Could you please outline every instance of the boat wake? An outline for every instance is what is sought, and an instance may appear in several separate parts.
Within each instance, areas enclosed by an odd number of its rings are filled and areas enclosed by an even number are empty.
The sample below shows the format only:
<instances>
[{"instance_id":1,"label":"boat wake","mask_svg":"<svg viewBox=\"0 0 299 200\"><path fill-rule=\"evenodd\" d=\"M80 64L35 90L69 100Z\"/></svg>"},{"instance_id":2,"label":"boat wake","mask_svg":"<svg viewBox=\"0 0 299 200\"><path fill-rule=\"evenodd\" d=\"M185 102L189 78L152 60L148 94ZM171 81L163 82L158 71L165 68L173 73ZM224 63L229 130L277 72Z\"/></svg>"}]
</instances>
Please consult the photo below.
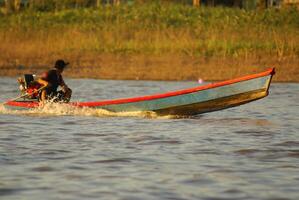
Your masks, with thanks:
<instances>
[{"instance_id":1,"label":"boat wake","mask_svg":"<svg viewBox=\"0 0 299 200\"><path fill-rule=\"evenodd\" d=\"M44 107L33 108L35 109L18 110L10 109L4 106L4 104L0 104L0 114L16 115L39 116L82 116L105 117L133 117L150 118L157 119L155 118L163 119L167 119L178 118L180 117L174 115L160 116L157 113L153 112L141 112L143 111L137 112L113 112L103 109L97 109L85 107L84 108L76 107L70 105L58 103L48 103L43 106Z\"/></svg>"}]
</instances>

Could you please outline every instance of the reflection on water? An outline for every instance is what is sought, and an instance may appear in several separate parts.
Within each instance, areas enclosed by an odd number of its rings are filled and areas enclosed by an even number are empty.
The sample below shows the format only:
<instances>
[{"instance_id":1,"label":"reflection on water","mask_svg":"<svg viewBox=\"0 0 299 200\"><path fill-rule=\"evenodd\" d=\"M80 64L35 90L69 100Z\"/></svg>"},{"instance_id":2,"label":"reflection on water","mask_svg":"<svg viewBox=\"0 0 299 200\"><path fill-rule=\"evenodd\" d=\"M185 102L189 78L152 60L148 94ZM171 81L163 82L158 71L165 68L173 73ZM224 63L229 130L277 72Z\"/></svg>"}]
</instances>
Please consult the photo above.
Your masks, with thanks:
<instances>
[{"instance_id":1,"label":"reflection on water","mask_svg":"<svg viewBox=\"0 0 299 200\"><path fill-rule=\"evenodd\" d=\"M61 105L51 104L42 109L15 111L0 106L0 199L165 199L285 199L299 199L298 189L299 181L299 103L299 84L274 84L271 88L270 95L264 99L235 108L188 118L178 118L174 116L159 117L153 113L112 113L104 110L82 109ZM68 80L74 92L74 101L98 100L137 96L175 90L195 86L196 82L115 81L90 80ZM0 78L0 103L18 94L8 88L15 88L15 80L8 78Z\"/></svg>"},{"instance_id":2,"label":"reflection on water","mask_svg":"<svg viewBox=\"0 0 299 200\"><path fill-rule=\"evenodd\" d=\"M239 124L246 126L246 125L251 126L249 125L264 126L270 126L270 125L274 126L275 124L270 121L266 119L247 118L240 118L236 117L234 118L228 117L228 118L210 119L203 118L200 122L203 123L215 123L220 124L218 123L228 124L232 124L241 125ZM201 116L198 116L195 118L199 117Z\"/></svg>"}]
</instances>

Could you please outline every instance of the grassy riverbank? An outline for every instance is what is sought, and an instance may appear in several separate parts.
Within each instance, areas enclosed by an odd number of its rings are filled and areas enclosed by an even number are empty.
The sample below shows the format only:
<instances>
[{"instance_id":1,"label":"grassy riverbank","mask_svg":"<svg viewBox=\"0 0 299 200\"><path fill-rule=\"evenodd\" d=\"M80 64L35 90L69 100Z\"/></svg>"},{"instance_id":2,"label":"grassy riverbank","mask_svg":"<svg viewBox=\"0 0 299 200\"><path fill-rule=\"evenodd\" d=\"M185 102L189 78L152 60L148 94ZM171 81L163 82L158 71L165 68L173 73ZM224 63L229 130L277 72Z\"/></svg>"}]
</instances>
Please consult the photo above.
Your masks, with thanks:
<instances>
[{"instance_id":1,"label":"grassy riverbank","mask_svg":"<svg viewBox=\"0 0 299 200\"><path fill-rule=\"evenodd\" d=\"M73 63L66 75L74 77L84 77L118 79L143 79L168 80L193 79L199 77L203 77L208 80L218 80L262 70L267 67L272 66L279 68L275 81L299 81L299 12L294 9L248 11L229 8L211 8L207 7L197 8L188 5L149 3L137 5L103 6L96 8L85 8L43 12L26 10L17 14L0 16L0 75L17 75L27 71L39 71L50 67L55 59L64 58ZM17 67L20 65L31 66L31 67Z\"/></svg>"}]
</instances>

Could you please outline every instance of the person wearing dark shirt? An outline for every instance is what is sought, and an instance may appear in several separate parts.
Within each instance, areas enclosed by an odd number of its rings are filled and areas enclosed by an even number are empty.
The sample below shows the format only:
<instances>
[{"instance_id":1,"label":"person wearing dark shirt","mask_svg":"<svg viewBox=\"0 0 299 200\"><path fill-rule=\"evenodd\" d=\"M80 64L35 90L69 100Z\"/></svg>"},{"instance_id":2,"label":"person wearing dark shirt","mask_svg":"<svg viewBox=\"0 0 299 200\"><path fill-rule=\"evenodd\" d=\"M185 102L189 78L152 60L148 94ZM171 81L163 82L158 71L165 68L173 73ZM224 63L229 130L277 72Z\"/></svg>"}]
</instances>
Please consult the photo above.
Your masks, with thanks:
<instances>
[{"instance_id":1,"label":"person wearing dark shirt","mask_svg":"<svg viewBox=\"0 0 299 200\"><path fill-rule=\"evenodd\" d=\"M40 102L44 103L44 102L48 100L52 101L56 101L69 102L72 94L72 90L66 85L63 79L62 74L65 68L69 63L67 63L63 60L57 60L55 63L54 68L45 73L38 81L38 83L44 86L46 88L41 91L40 98ZM61 91L57 91L59 86L61 87Z\"/></svg>"}]
</instances>

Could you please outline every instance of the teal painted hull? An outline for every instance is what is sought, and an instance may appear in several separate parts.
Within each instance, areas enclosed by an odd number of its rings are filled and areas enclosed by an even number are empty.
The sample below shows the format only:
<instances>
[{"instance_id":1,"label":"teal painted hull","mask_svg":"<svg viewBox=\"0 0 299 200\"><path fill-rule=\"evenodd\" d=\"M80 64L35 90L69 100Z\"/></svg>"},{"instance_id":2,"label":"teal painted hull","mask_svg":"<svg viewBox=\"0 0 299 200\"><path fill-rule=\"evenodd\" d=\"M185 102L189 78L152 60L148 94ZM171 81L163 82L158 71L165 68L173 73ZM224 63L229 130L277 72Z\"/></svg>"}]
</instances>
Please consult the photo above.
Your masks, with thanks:
<instances>
[{"instance_id":1,"label":"teal painted hull","mask_svg":"<svg viewBox=\"0 0 299 200\"><path fill-rule=\"evenodd\" d=\"M152 111L167 115L169 114L186 115L194 115L202 113L209 112L231 107L237 106L252 101L257 100L264 97L268 95L268 90L270 82L270 77L268 76L252 80L237 83L221 87L184 94L175 96L156 99L143 101L119 104L100 106L95 106L95 107L104 109L115 112L121 112L144 111ZM235 99L235 102L224 106L224 99L228 99L231 101ZM205 104L210 103L210 107L202 109L201 110L200 106ZM218 102L219 100L223 100L221 104L215 107L215 102ZM244 99L241 97L247 94L252 94L247 98ZM192 107L185 110L180 109L188 106ZM170 111L167 114L166 110Z\"/></svg>"}]
</instances>

